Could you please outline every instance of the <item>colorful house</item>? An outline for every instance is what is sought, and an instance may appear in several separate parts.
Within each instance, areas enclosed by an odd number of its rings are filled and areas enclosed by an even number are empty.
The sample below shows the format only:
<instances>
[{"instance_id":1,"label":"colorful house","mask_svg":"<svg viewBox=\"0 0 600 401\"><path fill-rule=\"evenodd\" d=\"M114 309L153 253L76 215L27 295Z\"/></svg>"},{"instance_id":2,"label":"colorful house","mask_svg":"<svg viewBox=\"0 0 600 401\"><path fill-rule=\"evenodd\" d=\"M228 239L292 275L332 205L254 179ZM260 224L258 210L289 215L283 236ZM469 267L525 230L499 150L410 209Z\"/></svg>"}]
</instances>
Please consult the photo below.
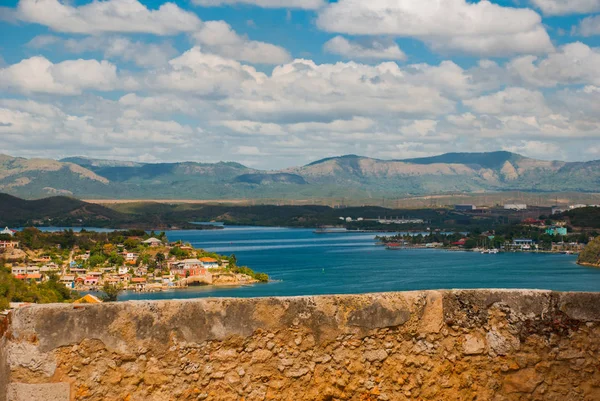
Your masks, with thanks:
<instances>
[{"instance_id":1,"label":"colorful house","mask_svg":"<svg viewBox=\"0 0 600 401\"><path fill-rule=\"evenodd\" d=\"M219 268L219 265L218 260L208 257L202 257L204 258L200 258L201 266L207 269L212 269Z\"/></svg>"},{"instance_id":2,"label":"colorful house","mask_svg":"<svg viewBox=\"0 0 600 401\"><path fill-rule=\"evenodd\" d=\"M568 233L568 231L566 227L552 226L553 227L549 227L546 231L546 234L553 236L561 235L562 236L566 236Z\"/></svg>"}]
</instances>

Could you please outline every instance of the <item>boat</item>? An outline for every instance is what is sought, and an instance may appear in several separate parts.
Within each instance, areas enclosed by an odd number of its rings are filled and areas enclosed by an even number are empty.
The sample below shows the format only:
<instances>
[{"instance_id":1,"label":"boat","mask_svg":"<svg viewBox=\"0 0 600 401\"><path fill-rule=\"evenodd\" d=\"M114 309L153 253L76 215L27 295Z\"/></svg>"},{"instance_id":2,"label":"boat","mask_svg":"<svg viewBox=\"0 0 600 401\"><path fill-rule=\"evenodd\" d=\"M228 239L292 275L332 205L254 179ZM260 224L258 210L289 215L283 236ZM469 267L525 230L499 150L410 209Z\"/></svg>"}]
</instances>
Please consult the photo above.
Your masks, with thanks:
<instances>
[{"instance_id":1,"label":"boat","mask_svg":"<svg viewBox=\"0 0 600 401\"><path fill-rule=\"evenodd\" d=\"M499 252L499 250L494 248L495 249L486 249L482 251L481 250L481 254L498 254Z\"/></svg>"}]
</instances>

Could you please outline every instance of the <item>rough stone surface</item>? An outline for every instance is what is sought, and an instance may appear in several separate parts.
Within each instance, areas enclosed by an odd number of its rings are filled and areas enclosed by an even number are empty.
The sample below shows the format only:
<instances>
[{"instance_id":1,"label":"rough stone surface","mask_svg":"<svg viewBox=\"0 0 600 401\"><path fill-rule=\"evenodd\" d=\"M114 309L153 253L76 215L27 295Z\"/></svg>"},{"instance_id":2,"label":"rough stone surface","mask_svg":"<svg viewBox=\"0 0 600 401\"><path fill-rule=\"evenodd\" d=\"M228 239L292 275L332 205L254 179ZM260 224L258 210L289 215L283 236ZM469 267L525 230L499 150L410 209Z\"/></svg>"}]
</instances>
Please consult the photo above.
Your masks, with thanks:
<instances>
[{"instance_id":1,"label":"rough stone surface","mask_svg":"<svg viewBox=\"0 0 600 401\"><path fill-rule=\"evenodd\" d=\"M490 400L495 401L540 400L600 400L600 294L562 293L539 291L476 290L472 291L431 291L364 295L252 299L207 299L176 301L136 302L79 306L67 305L44 305L19 309L12 314L0 340L0 374L0 391L0 401L14 396L16 388L42 391L44 385L60 385L70 390L70 400L247 400L358 400Z\"/></svg>"},{"instance_id":2,"label":"rough stone surface","mask_svg":"<svg viewBox=\"0 0 600 401\"><path fill-rule=\"evenodd\" d=\"M68 383L31 384L17 383L13 383L9 385L8 392L8 401L70 401L70 387Z\"/></svg>"},{"instance_id":3,"label":"rough stone surface","mask_svg":"<svg viewBox=\"0 0 600 401\"><path fill-rule=\"evenodd\" d=\"M463 346L463 350L465 355L475 355L482 354L485 350L485 343L484 339L479 336L480 335L466 334Z\"/></svg>"}]
</instances>

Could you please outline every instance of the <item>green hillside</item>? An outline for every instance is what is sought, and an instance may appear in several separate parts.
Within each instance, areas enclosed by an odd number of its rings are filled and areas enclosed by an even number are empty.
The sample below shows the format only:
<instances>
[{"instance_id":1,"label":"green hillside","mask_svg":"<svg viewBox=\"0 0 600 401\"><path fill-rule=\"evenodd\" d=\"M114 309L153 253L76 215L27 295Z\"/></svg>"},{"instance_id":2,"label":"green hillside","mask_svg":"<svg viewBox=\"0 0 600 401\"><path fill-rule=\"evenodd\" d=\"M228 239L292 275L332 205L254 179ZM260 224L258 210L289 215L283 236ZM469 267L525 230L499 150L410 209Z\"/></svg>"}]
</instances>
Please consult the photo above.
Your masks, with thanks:
<instances>
[{"instance_id":1,"label":"green hillside","mask_svg":"<svg viewBox=\"0 0 600 401\"><path fill-rule=\"evenodd\" d=\"M26 200L5 194L0 194L0 226L22 226L46 223L57 226L78 226L84 224L90 226L103 226L112 222L119 223L128 221L129 217L119 212L100 205L83 202L73 198L61 196L35 200Z\"/></svg>"},{"instance_id":2,"label":"green hillside","mask_svg":"<svg viewBox=\"0 0 600 401\"><path fill-rule=\"evenodd\" d=\"M26 159L0 155L0 192L28 199L42 198L57 195L64 195L84 199L200 199L205 200L260 199L307 200L328 199L375 200L435 194L500 192L510 191L549 192L600 192L600 161L580 162L572 163L531 159L509 152L453 153L432 157L402 160L383 160L351 155L323 159L303 166L274 171L255 170L234 162L204 163L191 162L171 163L143 163L127 161L103 160L75 157L59 161L43 159Z\"/></svg>"}]
</instances>

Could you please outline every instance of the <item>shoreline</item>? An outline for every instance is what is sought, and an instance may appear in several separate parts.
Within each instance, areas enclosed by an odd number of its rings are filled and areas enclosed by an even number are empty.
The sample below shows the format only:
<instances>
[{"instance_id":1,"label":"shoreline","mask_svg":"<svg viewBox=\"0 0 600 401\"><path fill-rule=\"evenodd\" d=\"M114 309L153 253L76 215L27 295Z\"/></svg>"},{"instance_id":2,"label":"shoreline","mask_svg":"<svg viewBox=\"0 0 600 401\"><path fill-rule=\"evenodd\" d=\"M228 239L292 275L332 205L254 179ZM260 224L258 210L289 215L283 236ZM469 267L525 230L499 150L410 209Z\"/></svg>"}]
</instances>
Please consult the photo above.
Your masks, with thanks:
<instances>
[{"instance_id":1,"label":"shoreline","mask_svg":"<svg viewBox=\"0 0 600 401\"><path fill-rule=\"evenodd\" d=\"M585 262L581 262L577 261L576 263L581 266L597 268L600 269L600 264L594 264Z\"/></svg>"}]
</instances>

